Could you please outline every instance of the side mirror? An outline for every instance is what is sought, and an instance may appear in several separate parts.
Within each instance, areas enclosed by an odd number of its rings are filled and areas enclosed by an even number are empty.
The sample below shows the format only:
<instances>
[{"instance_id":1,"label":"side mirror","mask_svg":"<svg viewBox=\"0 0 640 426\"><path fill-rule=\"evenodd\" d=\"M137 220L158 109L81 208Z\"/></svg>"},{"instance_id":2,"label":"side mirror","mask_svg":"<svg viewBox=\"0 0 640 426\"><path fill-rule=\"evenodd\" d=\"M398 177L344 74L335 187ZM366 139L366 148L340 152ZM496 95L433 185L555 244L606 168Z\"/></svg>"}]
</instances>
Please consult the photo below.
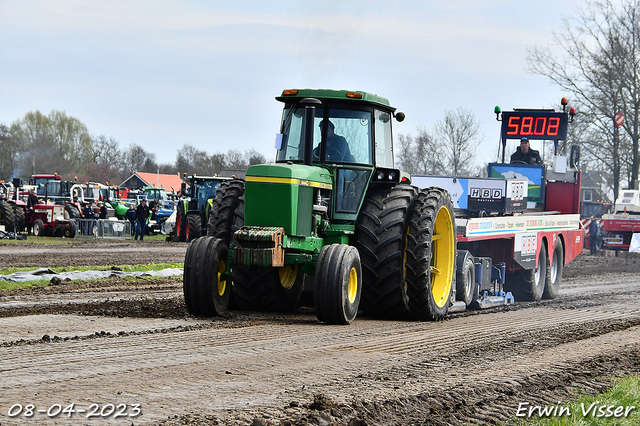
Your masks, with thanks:
<instances>
[{"instance_id":1,"label":"side mirror","mask_svg":"<svg viewBox=\"0 0 640 426\"><path fill-rule=\"evenodd\" d=\"M399 112L395 114L395 117L398 122L400 122L404 121L405 118L405 114L401 112Z\"/></svg>"}]
</instances>

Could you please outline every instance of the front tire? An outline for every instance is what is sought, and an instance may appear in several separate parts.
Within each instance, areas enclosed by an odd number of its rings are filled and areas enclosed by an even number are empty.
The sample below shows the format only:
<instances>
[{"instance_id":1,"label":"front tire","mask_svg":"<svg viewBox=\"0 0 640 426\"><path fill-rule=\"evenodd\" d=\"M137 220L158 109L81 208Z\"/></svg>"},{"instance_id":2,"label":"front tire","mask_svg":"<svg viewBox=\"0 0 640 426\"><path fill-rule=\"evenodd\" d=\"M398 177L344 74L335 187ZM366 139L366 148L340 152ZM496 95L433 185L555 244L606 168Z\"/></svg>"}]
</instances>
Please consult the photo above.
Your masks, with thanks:
<instances>
[{"instance_id":1,"label":"front tire","mask_svg":"<svg viewBox=\"0 0 640 426\"><path fill-rule=\"evenodd\" d=\"M316 268L316 285L314 293L314 304L317 317L319 321L331 324L350 324L356 317L361 297L362 281L362 271L359 254L356 248L349 245L333 244L322 248L318 260Z\"/></svg>"},{"instance_id":2,"label":"front tire","mask_svg":"<svg viewBox=\"0 0 640 426\"><path fill-rule=\"evenodd\" d=\"M410 313L413 318L420 320L440 320L447 314L451 296L456 264L456 244L454 207L449 194L444 190L437 188L428 188L420 191L415 204L410 220L406 251L407 289Z\"/></svg>"},{"instance_id":3,"label":"front tire","mask_svg":"<svg viewBox=\"0 0 640 426\"><path fill-rule=\"evenodd\" d=\"M226 311L231 293L231 282L222 278L221 274L225 271L228 251L226 244L222 240L211 237L201 237L190 242L185 256L183 280L183 292L187 309L194 316L210 317L220 315Z\"/></svg>"},{"instance_id":4,"label":"front tire","mask_svg":"<svg viewBox=\"0 0 640 426\"><path fill-rule=\"evenodd\" d=\"M43 221L40 219L36 219L33 224L33 235L38 237L40 236L44 236L45 234L45 229Z\"/></svg>"}]
</instances>

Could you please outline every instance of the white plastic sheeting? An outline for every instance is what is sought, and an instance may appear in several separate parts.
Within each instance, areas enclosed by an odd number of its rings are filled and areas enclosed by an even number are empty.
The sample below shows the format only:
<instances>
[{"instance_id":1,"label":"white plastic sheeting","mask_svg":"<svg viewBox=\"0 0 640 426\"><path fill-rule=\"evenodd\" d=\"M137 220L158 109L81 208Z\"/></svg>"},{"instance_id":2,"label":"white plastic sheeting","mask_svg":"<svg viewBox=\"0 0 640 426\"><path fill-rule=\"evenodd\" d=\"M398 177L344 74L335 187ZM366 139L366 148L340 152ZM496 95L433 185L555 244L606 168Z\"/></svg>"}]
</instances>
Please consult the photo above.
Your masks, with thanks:
<instances>
[{"instance_id":1,"label":"white plastic sheeting","mask_svg":"<svg viewBox=\"0 0 640 426\"><path fill-rule=\"evenodd\" d=\"M33 271L17 272L7 275L0 275L0 280L15 282L19 282L45 280L49 281L56 276L62 281L68 280L79 280L77 279L87 280L112 277L163 277L182 276L183 272L183 268L168 268L160 271L155 270L140 272L126 272L114 270L100 271L75 271L59 273L47 268L40 268Z\"/></svg>"},{"instance_id":2,"label":"white plastic sheeting","mask_svg":"<svg viewBox=\"0 0 640 426\"><path fill-rule=\"evenodd\" d=\"M633 233L632 238L630 243L629 252L640 253L640 233Z\"/></svg>"}]
</instances>

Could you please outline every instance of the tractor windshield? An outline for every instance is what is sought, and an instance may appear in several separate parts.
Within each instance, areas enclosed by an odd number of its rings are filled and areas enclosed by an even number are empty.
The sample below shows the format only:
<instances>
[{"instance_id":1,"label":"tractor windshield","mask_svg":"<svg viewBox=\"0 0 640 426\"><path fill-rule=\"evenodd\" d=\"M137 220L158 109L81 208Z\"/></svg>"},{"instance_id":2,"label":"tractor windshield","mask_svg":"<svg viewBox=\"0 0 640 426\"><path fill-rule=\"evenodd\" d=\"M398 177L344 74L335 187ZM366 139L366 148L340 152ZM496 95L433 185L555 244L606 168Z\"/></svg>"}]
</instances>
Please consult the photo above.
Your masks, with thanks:
<instances>
[{"instance_id":1,"label":"tractor windshield","mask_svg":"<svg viewBox=\"0 0 640 426\"><path fill-rule=\"evenodd\" d=\"M362 110L335 108L316 108L313 126L314 131L313 146L313 158L314 162L373 164L372 151L372 110ZM303 161L304 155L304 107L288 106L283 113L281 144L278 148L277 161Z\"/></svg>"},{"instance_id":2,"label":"tractor windshield","mask_svg":"<svg viewBox=\"0 0 640 426\"><path fill-rule=\"evenodd\" d=\"M206 214L207 205L209 200L215 197L218 188L221 182L219 181L204 181L199 183L198 182L197 195L197 207L201 214Z\"/></svg>"},{"instance_id":3,"label":"tractor windshield","mask_svg":"<svg viewBox=\"0 0 640 426\"><path fill-rule=\"evenodd\" d=\"M303 161L304 155L304 121L305 107L288 106L284 110L281 131L281 140L280 146L275 146L278 150L277 155L277 161ZM318 125L322 119L324 108L316 108L314 120L314 147L319 146L321 139L321 132Z\"/></svg>"}]
</instances>

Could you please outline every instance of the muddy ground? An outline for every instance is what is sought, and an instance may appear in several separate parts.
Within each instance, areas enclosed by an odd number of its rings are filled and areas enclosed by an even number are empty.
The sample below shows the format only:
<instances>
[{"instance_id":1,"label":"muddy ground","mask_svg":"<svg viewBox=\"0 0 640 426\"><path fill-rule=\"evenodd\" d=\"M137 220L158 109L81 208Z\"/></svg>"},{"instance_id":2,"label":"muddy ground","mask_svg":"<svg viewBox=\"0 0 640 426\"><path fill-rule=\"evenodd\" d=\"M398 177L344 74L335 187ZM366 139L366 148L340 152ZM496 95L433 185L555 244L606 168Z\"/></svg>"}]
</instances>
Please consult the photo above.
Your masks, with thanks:
<instances>
[{"instance_id":1,"label":"muddy ground","mask_svg":"<svg viewBox=\"0 0 640 426\"><path fill-rule=\"evenodd\" d=\"M640 260L582 255L564 269L564 280L558 299L452 314L442 322L381 321L359 316L351 326L330 326L318 323L311 307L292 314L229 312L217 319L193 318L185 311L180 279L107 279L91 282L61 282L42 287L0 292L0 424L27 424L276 425L502 424L515 419L520 406L563 405L579 392L600 392L611 386L611 378L640 372ZM40 246L32 243L0 245L3 266L51 267L73 265L111 265L183 261L186 244L147 242L82 243L62 246ZM53 416L58 404L65 407L72 403L82 410L96 403L105 415L90 418L88 413L75 412L71 417ZM17 414L18 405L35 405L33 417ZM109 414L109 404L123 404L121 415ZM134 404L140 404L142 414L132 417Z\"/></svg>"}]
</instances>

